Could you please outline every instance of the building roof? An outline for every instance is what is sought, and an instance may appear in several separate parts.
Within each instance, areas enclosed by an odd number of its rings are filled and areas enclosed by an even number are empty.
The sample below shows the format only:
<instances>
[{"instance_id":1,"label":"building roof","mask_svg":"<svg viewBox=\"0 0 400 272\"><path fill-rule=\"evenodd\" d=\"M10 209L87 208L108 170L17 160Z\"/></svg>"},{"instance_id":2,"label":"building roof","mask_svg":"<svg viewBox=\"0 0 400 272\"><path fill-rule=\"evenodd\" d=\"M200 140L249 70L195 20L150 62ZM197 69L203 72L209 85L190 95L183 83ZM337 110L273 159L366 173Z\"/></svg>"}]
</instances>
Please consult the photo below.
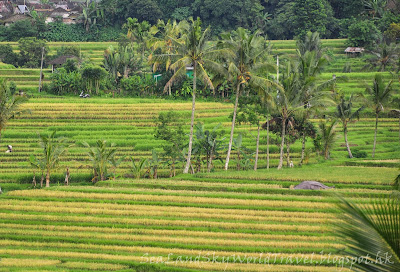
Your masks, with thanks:
<instances>
[{"instance_id":1,"label":"building roof","mask_svg":"<svg viewBox=\"0 0 400 272\"><path fill-rule=\"evenodd\" d=\"M361 47L349 47L345 49L345 53L361 53L365 51L365 49Z\"/></svg>"},{"instance_id":2,"label":"building roof","mask_svg":"<svg viewBox=\"0 0 400 272\"><path fill-rule=\"evenodd\" d=\"M48 62L48 64L53 65L60 65L64 64L67 60L68 59L79 59L75 56L71 55L63 55L65 56L61 56Z\"/></svg>"},{"instance_id":3,"label":"building roof","mask_svg":"<svg viewBox=\"0 0 400 272\"><path fill-rule=\"evenodd\" d=\"M3 19L3 23L12 23L23 20L32 20L32 18L28 16L21 14L17 14L15 15L14 15L4 20Z\"/></svg>"}]
</instances>

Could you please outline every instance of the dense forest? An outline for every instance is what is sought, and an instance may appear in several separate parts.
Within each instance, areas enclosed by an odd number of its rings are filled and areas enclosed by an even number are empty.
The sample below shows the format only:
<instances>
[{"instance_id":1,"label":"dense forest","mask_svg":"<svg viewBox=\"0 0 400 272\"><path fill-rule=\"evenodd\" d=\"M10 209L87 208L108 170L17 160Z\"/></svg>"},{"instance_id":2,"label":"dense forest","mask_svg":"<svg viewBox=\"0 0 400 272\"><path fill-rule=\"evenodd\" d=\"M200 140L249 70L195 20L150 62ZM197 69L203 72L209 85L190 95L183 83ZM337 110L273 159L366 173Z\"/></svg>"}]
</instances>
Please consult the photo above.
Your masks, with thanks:
<instances>
[{"instance_id":1,"label":"dense forest","mask_svg":"<svg viewBox=\"0 0 400 272\"><path fill-rule=\"evenodd\" d=\"M378 36L388 31L394 32L398 35L400 27L396 24L400 23L400 0L394 0L261 0L193 0L103 0L98 2L89 0L81 6L83 10L79 24L68 25L58 21L45 24L45 17L38 13L34 12L25 20L19 21L8 27L0 26L0 41L16 41L20 38L33 36L51 41L106 41L117 40L122 32L126 34L126 30L122 27L129 17L136 18L140 21L146 21L155 26L160 19L165 21L172 20L179 21L200 17L205 26L210 26L213 35L217 36L222 32L229 31L241 27L251 30L259 30L265 36L272 40L292 39L298 36L303 36L308 31L319 32L322 38L346 38L359 35L361 40L373 36Z\"/></svg>"}]
</instances>

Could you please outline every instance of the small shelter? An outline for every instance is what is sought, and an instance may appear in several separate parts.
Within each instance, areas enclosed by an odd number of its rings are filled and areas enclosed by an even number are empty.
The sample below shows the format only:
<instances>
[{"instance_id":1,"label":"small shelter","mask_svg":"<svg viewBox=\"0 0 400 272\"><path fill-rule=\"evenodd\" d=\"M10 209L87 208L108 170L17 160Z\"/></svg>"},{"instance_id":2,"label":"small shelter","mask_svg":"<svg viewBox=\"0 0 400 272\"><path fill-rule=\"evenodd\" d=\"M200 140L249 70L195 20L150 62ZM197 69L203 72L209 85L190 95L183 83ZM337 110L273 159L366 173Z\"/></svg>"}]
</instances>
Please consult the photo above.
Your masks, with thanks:
<instances>
[{"instance_id":1,"label":"small shelter","mask_svg":"<svg viewBox=\"0 0 400 272\"><path fill-rule=\"evenodd\" d=\"M349 56L357 56L363 53L366 50L362 47L348 47L345 49L345 53Z\"/></svg>"},{"instance_id":2,"label":"small shelter","mask_svg":"<svg viewBox=\"0 0 400 272\"><path fill-rule=\"evenodd\" d=\"M61 56L48 62L52 67L52 72L54 72L55 68L62 66L68 59L74 59L78 60L78 57L71 55L63 55L65 56Z\"/></svg>"}]
</instances>

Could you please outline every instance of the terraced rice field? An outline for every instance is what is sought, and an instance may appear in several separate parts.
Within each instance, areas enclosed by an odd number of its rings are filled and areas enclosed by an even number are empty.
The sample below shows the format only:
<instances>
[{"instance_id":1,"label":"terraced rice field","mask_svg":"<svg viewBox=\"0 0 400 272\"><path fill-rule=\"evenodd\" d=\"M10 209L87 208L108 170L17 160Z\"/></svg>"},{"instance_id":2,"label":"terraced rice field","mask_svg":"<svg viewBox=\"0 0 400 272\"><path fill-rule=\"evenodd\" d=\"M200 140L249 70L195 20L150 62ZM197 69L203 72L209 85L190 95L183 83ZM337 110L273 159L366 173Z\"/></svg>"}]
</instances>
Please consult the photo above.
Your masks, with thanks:
<instances>
[{"instance_id":1,"label":"terraced rice field","mask_svg":"<svg viewBox=\"0 0 400 272\"><path fill-rule=\"evenodd\" d=\"M282 172L261 170L256 177L245 173L227 173L201 174L193 176L181 176L171 180L124 180L100 182L94 187L83 186L55 187L49 189L12 191L0 197L0 271L170 271L349 271L351 264L342 259L340 251L346 246L333 235L334 224L339 224L336 196L326 191L297 191L288 189L302 178L288 168ZM334 193L342 195L358 203L370 203L371 197L389 193L390 183L397 169L383 168L366 168L361 176L357 168L338 167L320 179L316 175L317 167L307 167L303 170L312 178L336 186ZM356 176L360 177L357 182L352 182Z\"/></svg>"},{"instance_id":2,"label":"terraced rice field","mask_svg":"<svg viewBox=\"0 0 400 272\"><path fill-rule=\"evenodd\" d=\"M78 144L84 141L92 143L103 138L118 145L118 156L133 156L137 159L144 157L150 157L152 148L162 152L161 146L163 142L154 138L155 120L160 112L175 109L190 121L191 102L170 102L159 99L112 99L92 98L88 100L59 97L61 98L39 98L31 99L23 108L31 110L31 114L25 114L11 121L2 136L2 146L12 144L14 153L8 154L0 151L0 182L28 182L32 180L33 172L28 161L29 156L40 152L38 144L38 132L47 134L56 129L59 136L67 137L73 146L69 150L55 176L55 180L62 180L62 174L67 166L71 169L71 176L73 180L89 179L88 161L85 149ZM338 140L332 155L337 160L333 163L344 165L364 165L397 167L400 149L399 144L398 119L382 118L378 138L378 149L375 159L384 161L376 161L368 159L361 159L347 160L342 134L338 127ZM207 128L211 128L221 123L227 139L230 125L229 117L233 106L229 103L198 102L196 120L205 124ZM372 148L374 119L365 118L349 126L349 138L354 150L365 151L370 155ZM254 151L256 142L249 131L255 132L255 128L244 125L238 127L236 133L243 132L247 133L244 139L244 146ZM266 132L262 131L260 154L260 168L266 167ZM296 166L299 161L302 144L298 142L291 147L291 156ZM269 147L271 151L271 166L277 165L279 157L277 145L273 144ZM117 171L122 176L129 173L130 162L126 160ZM163 176L169 176L165 165L159 174ZM310 162L316 162L317 158L313 153L310 157ZM216 162L216 168L221 169L223 164ZM308 140L307 148L312 148L312 141ZM230 167L235 168L235 156Z\"/></svg>"},{"instance_id":3,"label":"terraced rice field","mask_svg":"<svg viewBox=\"0 0 400 272\"><path fill-rule=\"evenodd\" d=\"M367 115L349 126L349 140L353 150L368 152L368 158L348 159L340 126L338 126L338 140L332 151L332 161L325 162L311 152L308 165L298 169L266 170L266 131L261 133L259 171L219 171L223 164L216 162L216 172L187 175L166 179L169 171L165 165L160 169L161 180L129 178L130 163L127 159L117 170L120 179L90 184L89 162L84 148L78 144L83 141L91 143L101 139L116 143L118 148L117 156L133 156L137 159L150 158L152 148L161 151L161 141L154 139L154 120L160 112L172 109L181 113L187 122L185 130L189 128L190 102L155 99L123 99L91 98L87 100L65 97L47 98L33 98L22 107L33 111L10 121L0 143L0 185L4 193L0 197L0 271L350 271L352 259L348 263L340 251L347 246L334 235L335 224L340 224L340 214L337 208L338 196L343 196L357 203L368 205L375 198L390 193L392 180L397 175L400 162L399 120L394 118L380 118L376 159L369 158L372 150L374 120ZM59 136L67 137L71 145L60 166L51 177L51 189L30 189L33 173L28 161L29 155L39 153L38 133L49 133L56 130ZM323 76L327 80L334 74L348 77L347 82L338 82L338 88L347 94L364 91L366 82L371 83L374 73L359 72L364 64L360 59L351 59L353 73L341 74L343 67L349 60L343 56L344 40L327 40L325 44L333 49L334 60ZM197 102L196 120L204 123L209 130L221 122L227 142L232 104L215 102ZM14 80L18 86L29 91L36 90L38 69L0 69L0 76ZM336 188L329 191L300 191L290 189L303 180L315 180ZM82 50L99 63L107 44L86 43L81 45ZM234 133L245 132L244 146L255 151L254 127L242 124ZM275 41L275 52L294 53L294 41ZM301 146L298 142L291 146L291 157L296 166L300 159ZM278 146L271 143L271 168L278 164ZM68 165L71 174L72 186L63 186L64 172ZM4 153L6 144L13 145L13 153ZM232 157L231 169L235 168L235 152ZM308 139L307 150L314 145ZM51 50L61 44L51 43ZM391 74L385 73L385 78L389 79ZM41 179L36 172L36 180Z\"/></svg>"},{"instance_id":4,"label":"terraced rice field","mask_svg":"<svg viewBox=\"0 0 400 272\"><path fill-rule=\"evenodd\" d=\"M351 63L351 69L353 73L345 73L348 78L348 82L343 85L344 91L348 92L355 88L357 92L364 88L364 80L372 80L373 73L359 75L366 63L363 58L349 58L345 56L344 51L346 47L345 40L323 40L323 45L327 47L331 56L330 64L326 72L325 78L331 78L333 73L339 75L347 63ZM34 92L38 87L40 69L17 69L10 65L0 64L0 77L5 77L10 81L14 81L19 89ZM110 45L117 46L116 42L98 43L94 42L80 43L70 43L53 42L49 43L50 55L54 55L58 47L71 45L75 46L79 46L83 58L87 59L98 65L102 65L104 52ZM272 54L279 54L285 57L295 54L296 50L296 45L294 41L290 40L284 41L271 41L272 47ZM44 82L48 83L51 69L44 69ZM18 53L18 43L12 41L10 44ZM391 75L388 72L387 76Z\"/></svg>"}]
</instances>

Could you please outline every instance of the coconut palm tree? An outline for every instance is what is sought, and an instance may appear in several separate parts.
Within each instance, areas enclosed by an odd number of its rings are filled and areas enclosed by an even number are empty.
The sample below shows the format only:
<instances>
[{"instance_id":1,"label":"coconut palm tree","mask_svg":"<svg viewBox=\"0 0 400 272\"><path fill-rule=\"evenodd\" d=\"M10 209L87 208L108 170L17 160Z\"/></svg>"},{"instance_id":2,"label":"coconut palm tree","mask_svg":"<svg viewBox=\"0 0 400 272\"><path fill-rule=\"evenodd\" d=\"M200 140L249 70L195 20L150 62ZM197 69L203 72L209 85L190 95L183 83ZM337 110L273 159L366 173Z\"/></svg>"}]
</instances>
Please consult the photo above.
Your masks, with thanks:
<instances>
[{"instance_id":1,"label":"coconut palm tree","mask_svg":"<svg viewBox=\"0 0 400 272\"><path fill-rule=\"evenodd\" d=\"M195 112L196 92L196 83L198 79L204 82L209 88L214 89L213 84L207 71L214 71L218 73L225 73L225 71L221 65L215 61L216 56L226 53L227 51L223 49L219 49L214 45L207 42L210 34L210 29L208 28L203 31L201 25L199 17L197 20L191 20L191 24L188 31L181 40L171 38L174 49L172 54L159 54L154 56L156 62L164 62L169 58L173 58L173 63L169 66L170 70L174 71L174 74L164 87L165 92L176 81L181 78L186 77L186 72L188 68L193 69L192 107L191 122L189 138L189 143L185 167L183 172L188 173L190 166L193 141L193 136Z\"/></svg>"},{"instance_id":2,"label":"coconut palm tree","mask_svg":"<svg viewBox=\"0 0 400 272\"><path fill-rule=\"evenodd\" d=\"M393 80L389 81L387 85L384 83L382 75L376 73L372 86L366 86L366 92L369 96L370 107L374 109L376 119L375 124L374 142L373 146L372 157L376 156L375 155L377 136L378 124L379 118L379 114L384 111L384 107L390 102L391 97L391 93L393 90L392 86Z\"/></svg>"},{"instance_id":3,"label":"coconut palm tree","mask_svg":"<svg viewBox=\"0 0 400 272\"><path fill-rule=\"evenodd\" d=\"M286 67L280 78L280 82L279 83L281 87L277 90L277 94L275 98L275 103L277 110L279 113L282 125L281 139L280 150L280 160L278 165L278 169L281 169L283 165L283 159L285 140L285 135L288 125L293 126L291 121L292 117L295 112L300 110L304 107L302 103L301 94L300 90L301 86L300 74L298 72L297 63L293 62L289 62Z\"/></svg>"},{"instance_id":4,"label":"coconut palm tree","mask_svg":"<svg viewBox=\"0 0 400 272\"><path fill-rule=\"evenodd\" d=\"M152 36L156 31L156 29L151 27L150 23L146 21L139 22L137 18L128 18L126 23L123 26L124 29L127 29L127 36L132 42L136 42L138 46L141 53L142 57L144 57L145 51L148 45L148 42L151 40Z\"/></svg>"},{"instance_id":5,"label":"coconut palm tree","mask_svg":"<svg viewBox=\"0 0 400 272\"><path fill-rule=\"evenodd\" d=\"M27 111L21 111L19 110L22 104L28 100L25 96L13 95L10 91L7 85L7 80L0 78L0 142L1 140L2 132L6 127L9 120L22 113Z\"/></svg>"},{"instance_id":6,"label":"coconut palm tree","mask_svg":"<svg viewBox=\"0 0 400 272\"><path fill-rule=\"evenodd\" d=\"M40 168L45 168L46 178L46 187L50 187L50 181L51 171L57 167L61 160L61 158L67 151L66 147L66 143L67 139L63 137L56 138L56 130L47 136L43 135L39 135L39 144L42 149L42 157L31 156L31 163L36 161L37 168L42 169Z\"/></svg>"},{"instance_id":7,"label":"coconut palm tree","mask_svg":"<svg viewBox=\"0 0 400 272\"><path fill-rule=\"evenodd\" d=\"M229 79L236 85L236 96L232 121L230 139L224 169L228 171L230 157L232 146L236 118L239 98L242 88L247 85L253 88L266 90L272 85L276 86L278 85L267 77L267 73L277 70L268 58L269 51L270 47L266 46L265 39L259 36L257 32L251 34L243 28L239 27L237 30L229 34L223 35L224 40L219 45L232 51L234 55L229 61L228 64Z\"/></svg>"},{"instance_id":8,"label":"coconut palm tree","mask_svg":"<svg viewBox=\"0 0 400 272\"><path fill-rule=\"evenodd\" d=\"M166 24L163 20L159 20L156 26L155 35L150 42L153 53L149 57L150 63L153 63L153 71L157 70L161 64L165 66L165 70L168 71L172 62L172 56L175 52L175 48L173 45L173 39L177 40L181 38L183 34L188 32L189 24L184 20L178 23L174 20L168 20ZM157 62L157 58L153 58L153 54L158 51L159 49L164 55L170 56L163 59L164 63ZM172 95L171 90L171 84L168 89L169 95Z\"/></svg>"},{"instance_id":9,"label":"coconut palm tree","mask_svg":"<svg viewBox=\"0 0 400 272\"><path fill-rule=\"evenodd\" d=\"M361 107L354 111L353 107L353 103L354 97L353 95L350 96L348 100L347 101L343 95L340 97L340 101L337 105L336 117L340 119L342 123L346 148L347 148L349 158L353 158L348 140L347 134L348 132L348 124L351 122L355 121L355 119L359 119L359 115L361 111L365 108L365 106L361 106Z\"/></svg>"},{"instance_id":10,"label":"coconut palm tree","mask_svg":"<svg viewBox=\"0 0 400 272\"><path fill-rule=\"evenodd\" d=\"M360 260L360 256L365 258L361 261L355 261L351 270L371 272L373 271L380 272L391 272L400 271L400 197L398 192L392 195L388 195L380 199L373 201L372 205L365 205L355 204L349 201L342 199L340 206L343 213L343 219L338 226L338 234L348 246L343 255L348 256L355 260ZM369 256L368 260L365 256Z\"/></svg>"},{"instance_id":11,"label":"coconut palm tree","mask_svg":"<svg viewBox=\"0 0 400 272\"><path fill-rule=\"evenodd\" d=\"M394 43L388 44L382 40L379 45L369 52L372 54L372 57L368 59L368 64L364 67L367 68L371 68L376 69L380 72L386 71L387 66L391 66L394 68L396 67L398 63L399 51L400 49L398 45Z\"/></svg>"},{"instance_id":12,"label":"coconut palm tree","mask_svg":"<svg viewBox=\"0 0 400 272\"><path fill-rule=\"evenodd\" d=\"M301 55L299 49L298 62L298 69L300 84L300 90L302 103L304 107L302 111L302 118L306 124L308 121L312 114L325 107L333 103L329 89L336 83L337 79L333 78L328 80L321 81L320 76L322 69L328 64L326 56L318 57L319 51L306 51ZM302 145L301 159L300 166L304 162L305 152L306 135L305 131L301 131Z\"/></svg>"}]
</instances>

